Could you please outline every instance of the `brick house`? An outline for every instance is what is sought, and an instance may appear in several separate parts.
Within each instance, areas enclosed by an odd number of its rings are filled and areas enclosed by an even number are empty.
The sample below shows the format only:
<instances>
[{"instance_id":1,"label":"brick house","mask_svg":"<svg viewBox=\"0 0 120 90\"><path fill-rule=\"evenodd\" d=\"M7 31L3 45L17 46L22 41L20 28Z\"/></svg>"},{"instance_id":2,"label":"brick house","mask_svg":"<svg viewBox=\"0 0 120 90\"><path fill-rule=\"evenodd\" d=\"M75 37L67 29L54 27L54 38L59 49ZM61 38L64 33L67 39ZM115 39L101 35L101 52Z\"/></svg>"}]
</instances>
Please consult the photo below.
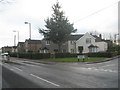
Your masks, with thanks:
<instances>
[{"instance_id":1,"label":"brick house","mask_svg":"<svg viewBox=\"0 0 120 90\"><path fill-rule=\"evenodd\" d=\"M25 45L24 44L26 43L22 42L18 42L17 48L17 52L25 52Z\"/></svg>"},{"instance_id":2,"label":"brick house","mask_svg":"<svg viewBox=\"0 0 120 90\"><path fill-rule=\"evenodd\" d=\"M26 42L24 44L25 50L25 52L29 52L30 51L35 52L39 52L39 49L42 48L43 45L42 44L41 40L32 40L28 39L24 41Z\"/></svg>"},{"instance_id":3,"label":"brick house","mask_svg":"<svg viewBox=\"0 0 120 90\"><path fill-rule=\"evenodd\" d=\"M12 52L12 46L6 46L2 47L2 53L7 53Z\"/></svg>"},{"instance_id":4,"label":"brick house","mask_svg":"<svg viewBox=\"0 0 120 90\"><path fill-rule=\"evenodd\" d=\"M40 47L40 53L52 53L50 54L58 53L58 45L53 43L52 41L47 40L43 39L42 42L43 45L41 49ZM63 53L67 53L68 49L68 45L67 42L63 44L62 47L62 51Z\"/></svg>"}]
</instances>

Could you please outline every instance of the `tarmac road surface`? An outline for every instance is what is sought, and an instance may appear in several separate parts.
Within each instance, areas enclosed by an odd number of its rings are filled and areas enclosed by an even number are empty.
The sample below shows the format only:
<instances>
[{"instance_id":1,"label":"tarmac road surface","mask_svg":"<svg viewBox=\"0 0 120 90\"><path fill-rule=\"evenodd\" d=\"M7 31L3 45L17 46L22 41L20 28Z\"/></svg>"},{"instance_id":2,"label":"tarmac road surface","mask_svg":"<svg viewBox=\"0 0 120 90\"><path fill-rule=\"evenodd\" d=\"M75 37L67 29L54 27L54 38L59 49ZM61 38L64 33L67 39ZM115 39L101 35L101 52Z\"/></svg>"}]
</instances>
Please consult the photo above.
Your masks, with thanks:
<instances>
[{"instance_id":1,"label":"tarmac road surface","mask_svg":"<svg viewBox=\"0 0 120 90\"><path fill-rule=\"evenodd\" d=\"M110 61L100 63L86 64L79 63L67 64L49 64L37 63L29 61L27 61L15 60L18 58L13 58L15 59L11 61L14 63L2 63L0 57L0 70L2 66L2 70L0 71L0 75L2 72L2 88L118 88L118 58Z\"/></svg>"}]
</instances>

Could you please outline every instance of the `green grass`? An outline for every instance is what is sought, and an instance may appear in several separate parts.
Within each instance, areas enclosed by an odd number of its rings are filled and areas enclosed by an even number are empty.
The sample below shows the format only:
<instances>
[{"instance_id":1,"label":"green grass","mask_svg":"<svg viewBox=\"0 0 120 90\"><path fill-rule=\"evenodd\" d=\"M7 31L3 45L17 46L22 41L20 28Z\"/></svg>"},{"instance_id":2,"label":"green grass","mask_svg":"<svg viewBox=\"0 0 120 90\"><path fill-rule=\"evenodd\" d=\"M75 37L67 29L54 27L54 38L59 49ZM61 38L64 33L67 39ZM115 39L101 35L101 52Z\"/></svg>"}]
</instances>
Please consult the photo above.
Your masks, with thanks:
<instances>
[{"instance_id":1,"label":"green grass","mask_svg":"<svg viewBox=\"0 0 120 90\"><path fill-rule=\"evenodd\" d=\"M45 59L42 61L46 61L59 62L78 62L78 59L76 58L48 58L50 59ZM94 58L91 57L89 58L85 58L84 60L85 62L92 61L97 61L102 60L107 58L101 57L92 57ZM80 59L79 62L83 62L83 59Z\"/></svg>"}]
</instances>

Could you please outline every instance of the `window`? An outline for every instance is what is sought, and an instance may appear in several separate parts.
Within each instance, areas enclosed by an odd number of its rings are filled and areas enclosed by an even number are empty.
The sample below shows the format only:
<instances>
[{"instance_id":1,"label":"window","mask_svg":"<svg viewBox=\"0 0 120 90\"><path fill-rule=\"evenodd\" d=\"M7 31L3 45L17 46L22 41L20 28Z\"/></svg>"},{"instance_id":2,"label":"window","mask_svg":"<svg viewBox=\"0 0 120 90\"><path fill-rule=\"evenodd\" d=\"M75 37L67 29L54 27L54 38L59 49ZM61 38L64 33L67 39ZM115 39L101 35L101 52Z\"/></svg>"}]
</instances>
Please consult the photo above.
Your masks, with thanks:
<instances>
[{"instance_id":1,"label":"window","mask_svg":"<svg viewBox=\"0 0 120 90\"><path fill-rule=\"evenodd\" d=\"M66 49L63 49L63 53L66 53Z\"/></svg>"},{"instance_id":2,"label":"window","mask_svg":"<svg viewBox=\"0 0 120 90\"><path fill-rule=\"evenodd\" d=\"M91 47L93 48L89 48L89 51L90 53L97 52L97 48L95 47Z\"/></svg>"},{"instance_id":3,"label":"window","mask_svg":"<svg viewBox=\"0 0 120 90\"><path fill-rule=\"evenodd\" d=\"M69 42L72 44L74 44L74 41L72 40Z\"/></svg>"},{"instance_id":4,"label":"window","mask_svg":"<svg viewBox=\"0 0 120 90\"><path fill-rule=\"evenodd\" d=\"M86 38L86 44L90 44L91 42L91 38Z\"/></svg>"},{"instance_id":5,"label":"window","mask_svg":"<svg viewBox=\"0 0 120 90\"><path fill-rule=\"evenodd\" d=\"M50 45L50 41L48 39L46 42L46 45Z\"/></svg>"},{"instance_id":6,"label":"window","mask_svg":"<svg viewBox=\"0 0 120 90\"><path fill-rule=\"evenodd\" d=\"M71 53L74 53L74 49L71 49Z\"/></svg>"}]
</instances>

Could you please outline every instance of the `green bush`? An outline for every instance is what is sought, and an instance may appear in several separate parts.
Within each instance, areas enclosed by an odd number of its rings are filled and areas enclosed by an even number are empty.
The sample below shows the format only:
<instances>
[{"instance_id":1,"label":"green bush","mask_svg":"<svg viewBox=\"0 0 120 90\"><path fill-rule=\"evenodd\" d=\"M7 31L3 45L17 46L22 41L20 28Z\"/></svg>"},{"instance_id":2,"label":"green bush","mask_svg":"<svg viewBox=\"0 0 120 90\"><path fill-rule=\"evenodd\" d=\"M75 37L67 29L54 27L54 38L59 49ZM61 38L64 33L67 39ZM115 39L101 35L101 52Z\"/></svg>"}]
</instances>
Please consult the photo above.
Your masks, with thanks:
<instances>
[{"instance_id":1,"label":"green bush","mask_svg":"<svg viewBox=\"0 0 120 90\"><path fill-rule=\"evenodd\" d=\"M68 58L73 57L77 57L77 54L64 53L56 53L55 56L55 58Z\"/></svg>"},{"instance_id":2,"label":"green bush","mask_svg":"<svg viewBox=\"0 0 120 90\"><path fill-rule=\"evenodd\" d=\"M32 53L32 59L39 59L50 58L50 53Z\"/></svg>"},{"instance_id":3,"label":"green bush","mask_svg":"<svg viewBox=\"0 0 120 90\"><path fill-rule=\"evenodd\" d=\"M111 58L109 57L117 56L118 53L116 52L98 52L96 53L88 53L84 54L87 55L89 57L106 57Z\"/></svg>"},{"instance_id":4,"label":"green bush","mask_svg":"<svg viewBox=\"0 0 120 90\"><path fill-rule=\"evenodd\" d=\"M10 57L17 57L17 53L9 53L10 55Z\"/></svg>"},{"instance_id":5,"label":"green bush","mask_svg":"<svg viewBox=\"0 0 120 90\"><path fill-rule=\"evenodd\" d=\"M30 59L38 59L51 58L49 57L54 58L52 57L57 58L67 58L76 57L81 54L78 54L74 53L76 54L66 53L57 53L53 54L47 53L37 53L29 52L27 53L10 53L11 58L12 57L16 57ZM119 52L98 52L96 53L86 53L82 54L85 55L89 57L109 57L107 58L112 57L119 55Z\"/></svg>"},{"instance_id":6,"label":"green bush","mask_svg":"<svg viewBox=\"0 0 120 90\"><path fill-rule=\"evenodd\" d=\"M29 52L27 53L11 53L10 56L12 57L16 57L30 59L39 59L50 58L50 54L48 53L35 53Z\"/></svg>"}]
</instances>

